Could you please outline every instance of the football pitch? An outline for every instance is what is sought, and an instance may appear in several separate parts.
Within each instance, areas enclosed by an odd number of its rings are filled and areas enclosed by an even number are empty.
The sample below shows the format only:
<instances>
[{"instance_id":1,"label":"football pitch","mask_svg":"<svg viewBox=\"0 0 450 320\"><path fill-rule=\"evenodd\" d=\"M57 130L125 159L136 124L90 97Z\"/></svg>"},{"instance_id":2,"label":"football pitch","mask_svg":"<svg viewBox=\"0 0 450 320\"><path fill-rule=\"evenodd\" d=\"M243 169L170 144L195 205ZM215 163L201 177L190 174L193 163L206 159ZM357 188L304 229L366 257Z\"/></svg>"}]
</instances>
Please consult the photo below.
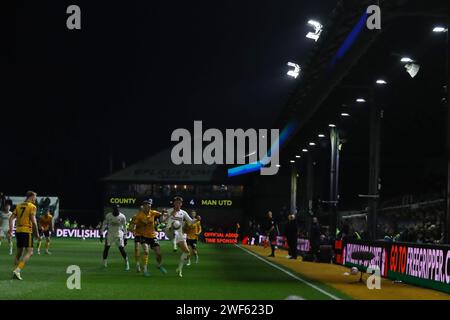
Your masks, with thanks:
<instances>
[{"instance_id":1,"label":"football pitch","mask_svg":"<svg viewBox=\"0 0 450 320\"><path fill-rule=\"evenodd\" d=\"M254 299L281 300L293 295L306 300L346 299L350 298L340 292L321 283L310 280L254 255L245 249L234 245L221 245L199 244L200 263L183 267L183 278L179 278L175 273L180 253L173 253L170 242L160 241L163 258L163 263L169 273L163 275L155 266L154 254L151 250L149 262L150 277L145 277L134 269L134 242L130 240L126 248L130 261L130 271L125 271L123 261L117 248L111 247L107 268L102 267L102 256L103 244L96 240L66 239L53 239L50 250L53 255L34 254L26 267L22 272L23 281L12 280L13 256L9 256L7 246L4 242L0 248L0 299L34 299L67 300L81 299L98 300L102 299L175 300L194 300L198 299L215 300ZM81 272L81 289L68 290L66 282L69 276L66 271L70 265L79 265Z\"/></svg>"}]
</instances>

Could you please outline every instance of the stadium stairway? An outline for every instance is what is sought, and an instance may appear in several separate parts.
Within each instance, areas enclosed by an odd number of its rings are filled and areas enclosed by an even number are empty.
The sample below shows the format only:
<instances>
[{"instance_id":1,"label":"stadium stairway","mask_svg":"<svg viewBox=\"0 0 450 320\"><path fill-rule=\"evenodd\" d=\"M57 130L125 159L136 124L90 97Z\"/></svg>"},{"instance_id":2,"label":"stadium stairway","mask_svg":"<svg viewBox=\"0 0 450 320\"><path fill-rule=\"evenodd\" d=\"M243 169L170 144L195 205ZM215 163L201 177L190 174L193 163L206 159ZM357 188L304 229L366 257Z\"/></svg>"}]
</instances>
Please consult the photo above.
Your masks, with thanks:
<instances>
[{"instance_id":1,"label":"stadium stairway","mask_svg":"<svg viewBox=\"0 0 450 320\"><path fill-rule=\"evenodd\" d=\"M270 253L270 248L265 248L261 246L252 246L244 245L242 247L260 256L269 261L296 273L302 278L314 282L321 282L357 300L450 300L450 295L443 292L427 289L401 283L395 283L391 280L382 278L381 283L381 289L377 289L369 290L364 283L358 283L359 276L347 275L343 273L349 273L349 268L339 265L322 263L304 262L300 258L297 260L290 260L286 258L288 251L280 249L276 251L276 256L273 258L267 257ZM367 274L364 277L365 281L368 276Z\"/></svg>"}]
</instances>

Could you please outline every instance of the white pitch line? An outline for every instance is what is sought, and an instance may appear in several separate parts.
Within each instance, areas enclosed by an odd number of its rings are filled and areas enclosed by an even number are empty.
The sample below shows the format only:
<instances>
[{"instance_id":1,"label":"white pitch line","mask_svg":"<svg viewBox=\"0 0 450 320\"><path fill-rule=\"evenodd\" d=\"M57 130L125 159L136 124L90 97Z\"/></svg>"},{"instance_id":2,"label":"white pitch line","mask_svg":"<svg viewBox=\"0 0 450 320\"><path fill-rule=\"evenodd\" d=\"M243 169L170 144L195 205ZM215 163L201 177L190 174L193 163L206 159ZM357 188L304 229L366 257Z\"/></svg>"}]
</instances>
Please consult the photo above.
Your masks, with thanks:
<instances>
[{"instance_id":1,"label":"white pitch line","mask_svg":"<svg viewBox=\"0 0 450 320\"><path fill-rule=\"evenodd\" d=\"M309 286L334 300L341 300L340 298L326 291L307 281L288 271L269 261L250 251L240 246L235 244L235 246L241 249L251 255L266 263L279 270L299 281L304 283Z\"/></svg>"}]
</instances>

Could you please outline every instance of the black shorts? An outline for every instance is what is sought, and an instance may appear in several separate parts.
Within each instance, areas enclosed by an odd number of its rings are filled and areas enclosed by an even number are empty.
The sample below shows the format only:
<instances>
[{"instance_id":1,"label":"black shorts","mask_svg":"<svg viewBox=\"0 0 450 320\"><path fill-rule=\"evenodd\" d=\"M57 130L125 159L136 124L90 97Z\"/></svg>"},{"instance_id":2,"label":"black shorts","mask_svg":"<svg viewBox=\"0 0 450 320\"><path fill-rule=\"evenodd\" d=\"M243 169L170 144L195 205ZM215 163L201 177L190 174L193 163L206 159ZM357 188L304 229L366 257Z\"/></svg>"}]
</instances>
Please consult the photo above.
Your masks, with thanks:
<instances>
[{"instance_id":1,"label":"black shorts","mask_svg":"<svg viewBox=\"0 0 450 320\"><path fill-rule=\"evenodd\" d=\"M186 241L188 246L192 247L192 248L196 249L197 245L197 239L187 239Z\"/></svg>"},{"instance_id":2,"label":"black shorts","mask_svg":"<svg viewBox=\"0 0 450 320\"><path fill-rule=\"evenodd\" d=\"M148 244L150 247L152 249L156 247L158 247L160 246L158 242L157 238L152 238L142 237L143 240L142 243Z\"/></svg>"},{"instance_id":3,"label":"black shorts","mask_svg":"<svg viewBox=\"0 0 450 320\"><path fill-rule=\"evenodd\" d=\"M20 248L32 248L33 246L33 236L31 233L27 233L19 232L15 234L17 247Z\"/></svg>"},{"instance_id":4,"label":"black shorts","mask_svg":"<svg viewBox=\"0 0 450 320\"><path fill-rule=\"evenodd\" d=\"M137 243L145 243L144 238L143 236L135 236L134 241Z\"/></svg>"},{"instance_id":5,"label":"black shorts","mask_svg":"<svg viewBox=\"0 0 450 320\"><path fill-rule=\"evenodd\" d=\"M50 230L45 230L47 231L40 230L40 234L41 238L43 236L47 238L50 238L51 233Z\"/></svg>"}]
</instances>

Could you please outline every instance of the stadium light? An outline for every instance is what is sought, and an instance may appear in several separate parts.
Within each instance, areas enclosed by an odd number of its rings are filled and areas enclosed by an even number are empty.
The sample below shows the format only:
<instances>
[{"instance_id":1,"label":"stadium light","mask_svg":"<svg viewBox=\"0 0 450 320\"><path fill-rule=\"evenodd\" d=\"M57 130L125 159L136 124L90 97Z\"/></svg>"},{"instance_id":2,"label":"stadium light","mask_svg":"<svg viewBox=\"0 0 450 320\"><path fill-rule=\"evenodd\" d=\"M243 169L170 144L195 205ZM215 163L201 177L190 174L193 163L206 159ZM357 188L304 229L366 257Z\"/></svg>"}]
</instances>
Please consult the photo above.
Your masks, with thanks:
<instances>
[{"instance_id":1,"label":"stadium light","mask_svg":"<svg viewBox=\"0 0 450 320\"><path fill-rule=\"evenodd\" d=\"M287 65L294 68L293 70L289 70L287 73L287 75L293 77L293 78L297 78L299 76L301 69L299 65L295 63L291 62L288 62Z\"/></svg>"},{"instance_id":2,"label":"stadium light","mask_svg":"<svg viewBox=\"0 0 450 320\"><path fill-rule=\"evenodd\" d=\"M306 36L306 38L308 38L314 40L316 43L320 37L321 34L323 29L323 25L320 23L314 20L309 20L308 23L310 25L314 28L314 32L308 32Z\"/></svg>"},{"instance_id":3,"label":"stadium light","mask_svg":"<svg viewBox=\"0 0 450 320\"><path fill-rule=\"evenodd\" d=\"M290 160L290 163L295 163L295 160Z\"/></svg>"},{"instance_id":4,"label":"stadium light","mask_svg":"<svg viewBox=\"0 0 450 320\"><path fill-rule=\"evenodd\" d=\"M333 128L337 126L334 124L331 124L327 125L331 128Z\"/></svg>"},{"instance_id":5,"label":"stadium light","mask_svg":"<svg viewBox=\"0 0 450 320\"><path fill-rule=\"evenodd\" d=\"M318 137L321 138L325 138L325 135L323 134L318 134Z\"/></svg>"},{"instance_id":6,"label":"stadium light","mask_svg":"<svg viewBox=\"0 0 450 320\"><path fill-rule=\"evenodd\" d=\"M378 79L377 81L376 79L376 84L382 85L386 85L388 83L386 81L382 79Z\"/></svg>"},{"instance_id":7,"label":"stadium light","mask_svg":"<svg viewBox=\"0 0 450 320\"><path fill-rule=\"evenodd\" d=\"M278 164L277 163L276 167L279 168L282 166Z\"/></svg>"},{"instance_id":8,"label":"stadium light","mask_svg":"<svg viewBox=\"0 0 450 320\"><path fill-rule=\"evenodd\" d=\"M420 69L420 65L415 63L409 63L404 66L408 74L413 78L417 75Z\"/></svg>"},{"instance_id":9,"label":"stadium light","mask_svg":"<svg viewBox=\"0 0 450 320\"><path fill-rule=\"evenodd\" d=\"M308 152L308 149L302 149L302 152L306 152L304 153Z\"/></svg>"},{"instance_id":10,"label":"stadium light","mask_svg":"<svg viewBox=\"0 0 450 320\"><path fill-rule=\"evenodd\" d=\"M433 28L433 32L438 33L443 33L448 32L448 28L446 28L442 26L437 26Z\"/></svg>"},{"instance_id":11,"label":"stadium light","mask_svg":"<svg viewBox=\"0 0 450 320\"><path fill-rule=\"evenodd\" d=\"M408 74L413 78L417 75L420 69L420 65L416 63L415 62L414 60L408 57L402 57L400 61L405 64L404 66Z\"/></svg>"},{"instance_id":12,"label":"stadium light","mask_svg":"<svg viewBox=\"0 0 450 320\"><path fill-rule=\"evenodd\" d=\"M302 157L300 155L296 155L296 156L294 157L298 159Z\"/></svg>"},{"instance_id":13,"label":"stadium light","mask_svg":"<svg viewBox=\"0 0 450 320\"><path fill-rule=\"evenodd\" d=\"M310 146L314 146L317 145L313 142L310 142L309 145Z\"/></svg>"},{"instance_id":14,"label":"stadium light","mask_svg":"<svg viewBox=\"0 0 450 320\"><path fill-rule=\"evenodd\" d=\"M411 58L407 57L402 57L400 61L403 63L410 63L414 62Z\"/></svg>"},{"instance_id":15,"label":"stadium light","mask_svg":"<svg viewBox=\"0 0 450 320\"><path fill-rule=\"evenodd\" d=\"M341 113L341 116L344 117L348 117L351 115L348 113Z\"/></svg>"},{"instance_id":16,"label":"stadium light","mask_svg":"<svg viewBox=\"0 0 450 320\"><path fill-rule=\"evenodd\" d=\"M357 98L356 101L358 103L364 103L367 101L363 98Z\"/></svg>"}]
</instances>

